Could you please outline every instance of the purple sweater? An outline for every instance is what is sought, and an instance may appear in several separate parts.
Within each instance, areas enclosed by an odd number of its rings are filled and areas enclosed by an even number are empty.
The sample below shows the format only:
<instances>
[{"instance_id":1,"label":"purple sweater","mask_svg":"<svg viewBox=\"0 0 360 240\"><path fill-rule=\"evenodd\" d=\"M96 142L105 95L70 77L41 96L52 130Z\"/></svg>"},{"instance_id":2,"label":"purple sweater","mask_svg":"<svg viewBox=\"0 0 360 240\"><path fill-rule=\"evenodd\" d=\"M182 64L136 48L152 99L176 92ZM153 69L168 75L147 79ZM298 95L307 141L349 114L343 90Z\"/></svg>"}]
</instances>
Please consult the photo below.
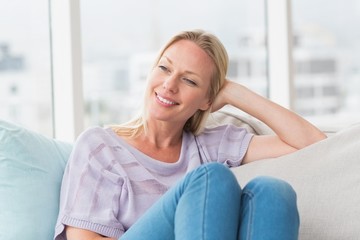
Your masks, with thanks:
<instances>
[{"instance_id":1,"label":"purple sweater","mask_svg":"<svg viewBox=\"0 0 360 240\"><path fill-rule=\"evenodd\" d=\"M203 133L196 137L192 134L184 132L179 160L174 163L166 163L155 160L144 154L125 142L122 138L118 137L110 128L103 128L97 127L91 128L81 134L76 142L64 173L61 191L60 209L55 232L55 240L66 240L64 229L65 225L91 230L105 236L119 238L141 215L173 185L187 173L204 163L213 162L219 162L231 167L239 166L247 150L252 134L248 133L245 129L236 127L231 124L209 129L205 129Z\"/></svg>"}]
</instances>

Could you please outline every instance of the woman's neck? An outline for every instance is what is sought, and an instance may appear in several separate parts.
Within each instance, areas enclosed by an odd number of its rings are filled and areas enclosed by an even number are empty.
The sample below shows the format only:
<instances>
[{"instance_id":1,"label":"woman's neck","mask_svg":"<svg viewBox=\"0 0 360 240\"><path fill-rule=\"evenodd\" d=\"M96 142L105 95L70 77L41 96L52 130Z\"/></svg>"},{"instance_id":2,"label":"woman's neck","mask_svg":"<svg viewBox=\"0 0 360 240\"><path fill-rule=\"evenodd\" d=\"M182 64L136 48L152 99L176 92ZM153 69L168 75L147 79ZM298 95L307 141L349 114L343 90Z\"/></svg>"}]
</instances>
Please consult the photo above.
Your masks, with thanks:
<instances>
[{"instance_id":1,"label":"woman's neck","mask_svg":"<svg viewBox=\"0 0 360 240\"><path fill-rule=\"evenodd\" d=\"M144 131L140 134L139 138L142 142L146 142L152 145L157 148L164 148L173 146L177 146L182 141L183 127L181 124L174 124L159 122L148 122L146 131Z\"/></svg>"}]
</instances>

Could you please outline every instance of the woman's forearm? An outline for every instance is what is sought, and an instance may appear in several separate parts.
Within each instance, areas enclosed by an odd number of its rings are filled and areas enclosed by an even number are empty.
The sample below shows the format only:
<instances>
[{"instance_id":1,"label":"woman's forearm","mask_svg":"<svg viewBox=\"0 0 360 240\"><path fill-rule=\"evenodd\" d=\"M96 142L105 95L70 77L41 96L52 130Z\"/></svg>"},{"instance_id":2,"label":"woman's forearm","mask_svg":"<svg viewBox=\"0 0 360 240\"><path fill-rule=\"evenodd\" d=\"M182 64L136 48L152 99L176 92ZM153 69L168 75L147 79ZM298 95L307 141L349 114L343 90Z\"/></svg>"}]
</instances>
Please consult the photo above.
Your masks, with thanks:
<instances>
[{"instance_id":1,"label":"woman's forearm","mask_svg":"<svg viewBox=\"0 0 360 240\"><path fill-rule=\"evenodd\" d=\"M102 236L94 232L87 230L73 227L69 226L66 226L66 230L65 228L67 239L70 240L115 240L115 238L111 238Z\"/></svg>"}]
</instances>

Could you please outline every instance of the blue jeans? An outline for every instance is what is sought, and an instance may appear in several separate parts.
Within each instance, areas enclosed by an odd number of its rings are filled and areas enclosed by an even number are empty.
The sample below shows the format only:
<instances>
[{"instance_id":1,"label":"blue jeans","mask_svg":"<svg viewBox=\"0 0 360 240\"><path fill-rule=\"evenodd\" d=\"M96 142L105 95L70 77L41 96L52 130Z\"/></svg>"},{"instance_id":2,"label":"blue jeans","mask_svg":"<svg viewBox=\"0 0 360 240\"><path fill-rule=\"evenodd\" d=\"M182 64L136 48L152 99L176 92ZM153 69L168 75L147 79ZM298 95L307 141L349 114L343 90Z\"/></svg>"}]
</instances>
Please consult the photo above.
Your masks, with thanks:
<instances>
[{"instance_id":1,"label":"blue jeans","mask_svg":"<svg viewBox=\"0 0 360 240\"><path fill-rule=\"evenodd\" d=\"M257 240L263 239L270 240L292 240L298 238L299 218L296 202L296 194L290 185L281 180L270 177L258 177L249 182L242 191L233 173L224 165L217 163L204 164L186 175L185 178L167 192L119 239L124 240L136 240L140 239L159 240L172 239L187 240L233 240L237 239L246 240L250 239Z\"/></svg>"}]
</instances>

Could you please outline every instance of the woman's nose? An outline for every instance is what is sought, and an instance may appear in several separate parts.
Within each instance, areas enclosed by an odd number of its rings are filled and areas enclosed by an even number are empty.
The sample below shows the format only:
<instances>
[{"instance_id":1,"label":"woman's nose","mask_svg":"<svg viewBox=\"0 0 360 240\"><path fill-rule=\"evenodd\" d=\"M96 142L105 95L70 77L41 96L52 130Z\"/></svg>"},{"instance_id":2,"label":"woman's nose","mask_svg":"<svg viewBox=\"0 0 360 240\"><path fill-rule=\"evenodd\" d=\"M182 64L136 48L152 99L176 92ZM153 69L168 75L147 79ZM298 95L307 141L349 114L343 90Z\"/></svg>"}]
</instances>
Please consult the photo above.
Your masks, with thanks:
<instances>
[{"instance_id":1,"label":"woman's nose","mask_svg":"<svg viewBox=\"0 0 360 240\"><path fill-rule=\"evenodd\" d=\"M175 93L178 91L177 79L176 76L169 76L164 80L163 84L163 88L170 92Z\"/></svg>"}]
</instances>

